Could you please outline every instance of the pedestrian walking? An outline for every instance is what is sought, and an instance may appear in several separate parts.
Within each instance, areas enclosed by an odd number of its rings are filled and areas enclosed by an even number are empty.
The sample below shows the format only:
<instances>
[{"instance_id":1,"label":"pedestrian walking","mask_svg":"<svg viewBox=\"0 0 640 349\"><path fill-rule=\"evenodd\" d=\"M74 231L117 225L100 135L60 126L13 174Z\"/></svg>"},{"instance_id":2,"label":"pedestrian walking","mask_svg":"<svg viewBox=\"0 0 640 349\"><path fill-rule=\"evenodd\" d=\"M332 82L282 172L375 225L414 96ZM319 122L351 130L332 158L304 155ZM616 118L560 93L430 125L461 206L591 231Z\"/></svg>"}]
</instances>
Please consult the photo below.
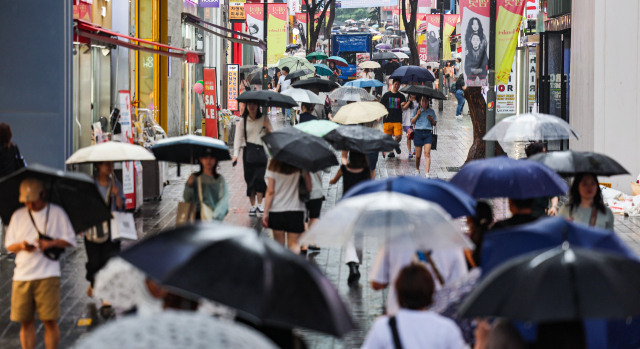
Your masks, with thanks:
<instances>
[{"instance_id":1,"label":"pedestrian walking","mask_svg":"<svg viewBox=\"0 0 640 349\"><path fill-rule=\"evenodd\" d=\"M268 117L263 117L262 113L259 109L258 103L254 102L248 102L244 113L241 120L237 123L234 144L234 156L232 160L234 164L237 162L241 147L244 148L243 155L243 164L244 176L247 187L246 193L250 200L252 206L249 212L249 216L254 216L258 213L262 214L264 210L262 203L266 188L266 184L264 178L267 165L267 158L261 137L271 132L272 127Z\"/></svg>"},{"instance_id":2,"label":"pedestrian walking","mask_svg":"<svg viewBox=\"0 0 640 349\"><path fill-rule=\"evenodd\" d=\"M374 79L375 77L374 73L367 68L366 68L360 73L358 78L361 79L365 78L368 79Z\"/></svg>"},{"instance_id":3,"label":"pedestrian walking","mask_svg":"<svg viewBox=\"0 0 640 349\"><path fill-rule=\"evenodd\" d=\"M240 95L245 92L247 91L251 91L251 87L250 83L246 78L245 74L244 73L240 73L239 94ZM245 105L240 103L239 108L239 115L241 115L244 113Z\"/></svg>"},{"instance_id":4,"label":"pedestrian walking","mask_svg":"<svg viewBox=\"0 0 640 349\"><path fill-rule=\"evenodd\" d=\"M65 211L57 205L47 202L42 182L31 177L21 181L19 201L25 205L14 212L8 226L6 240L8 251L16 254L11 297L11 312L10 317L12 321L21 323L20 340L23 349L34 349L36 344L35 312L44 325L44 341L46 349L56 349L59 343L60 333L57 320L60 316L60 278L61 274L59 261L44 253L52 248L61 249L76 246L76 237L70 221Z\"/></svg>"},{"instance_id":5,"label":"pedestrian walking","mask_svg":"<svg viewBox=\"0 0 640 349\"><path fill-rule=\"evenodd\" d=\"M454 321L427 309L432 303L435 287L434 279L425 267L416 264L404 267L400 272L394 285L397 292L396 296L400 309L394 314L388 314L377 318L369 331L361 348L366 349L388 349L411 348L439 349L444 348L458 349L468 348L459 328Z\"/></svg>"},{"instance_id":6,"label":"pedestrian walking","mask_svg":"<svg viewBox=\"0 0 640 349\"><path fill-rule=\"evenodd\" d=\"M308 122L308 121L317 120L316 116L312 113L314 110L315 105L310 103L301 103L301 105L300 109L302 113L299 114L299 123Z\"/></svg>"},{"instance_id":7,"label":"pedestrian walking","mask_svg":"<svg viewBox=\"0 0 640 349\"><path fill-rule=\"evenodd\" d=\"M467 216L466 220L469 228L469 237L476 247L473 251L469 250L465 250L465 256L469 265L470 269L481 265L481 252L485 234L493 223L493 213L490 205L482 201L478 201L476 207L476 216Z\"/></svg>"},{"instance_id":8,"label":"pedestrian walking","mask_svg":"<svg viewBox=\"0 0 640 349\"><path fill-rule=\"evenodd\" d=\"M341 69L338 68L334 61L330 60L332 61L329 61L329 67L331 70L333 74L329 77L329 80L338 83L339 81L339 77L342 76L342 72Z\"/></svg>"},{"instance_id":9,"label":"pedestrian walking","mask_svg":"<svg viewBox=\"0 0 640 349\"><path fill-rule=\"evenodd\" d=\"M229 192L227 187L225 178L217 172L218 159L210 155L199 156L200 171L191 175L185 185L183 197L185 202L196 203L196 220L207 221L211 221L215 220L220 221L224 220L228 212L229 206Z\"/></svg>"},{"instance_id":10,"label":"pedestrian walking","mask_svg":"<svg viewBox=\"0 0 640 349\"><path fill-rule=\"evenodd\" d=\"M530 223L534 221L538 218L532 214L532 209L535 199L513 199L509 198L508 201L509 210L512 215L510 218L497 222L493 225L491 230L503 229L504 228Z\"/></svg>"},{"instance_id":11,"label":"pedestrian walking","mask_svg":"<svg viewBox=\"0 0 640 349\"><path fill-rule=\"evenodd\" d=\"M300 191L301 181L308 192L311 192L312 188L311 179L308 173L304 173L300 169L293 166L271 158L266 175L268 181L265 204L264 214L262 220L264 228L272 228L275 240L295 253L300 253L299 236L305 231L304 222L306 208L300 196Z\"/></svg>"},{"instance_id":12,"label":"pedestrian walking","mask_svg":"<svg viewBox=\"0 0 640 349\"><path fill-rule=\"evenodd\" d=\"M589 226L612 230L614 229L614 216L610 208L606 207L603 200L602 192L599 186L597 176L590 173L582 173L576 175L569 193L569 202L560 209L558 215L579 223L588 224Z\"/></svg>"},{"instance_id":13,"label":"pedestrian walking","mask_svg":"<svg viewBox=\"0 0 640 349\"><path fill-rule=\"evenodd\" d=\"M464 94L464 90L466 89L464 78L464 75L460 75L456 81L455 84L455 96L457 100L456 117L457 120L461 120L463 119L463 115L462 114L465 102Z\"/></svg>"},{"instance_id":14,"label":"pedestrian walking","mask_svg":"<svg viewBox=\"0 0 640 349\"><path fill-rule=\"evenodd\" d=\"M557 215L557 210L559 199L556 195L555 197L546 197L536 198L532 207L532 214L537 217L547 216L553 216ZM546 148L543 142L535 142L528 144L525 148L525 153L528 158L540 153L546 153Z\"/></svg>"},{"instance_id":15,"label":"pedestrian walking","mask_svg":"<svg viewBox=\"0 0 640 349\"><path fill-rule=\"evenodd\" d=\"M330 172L330 168L313 173L309 172L308 174L311 180L311 191L309 195L309 200L305 202L307 219L308 221L307 228L311 228L319 219L321 214L322 204L325 199L323 192L322 178L323 172ZM314 244L300 246L302 255L309 250L319 251L320 247Z\"/></svg>"},{"instance_id":16,"label":"pedestrian walking","mask_svg":"<svg viewBox=\"0 0 640 349\"><path fill-rule=\"evenodd\" d=\"M11 142L12 134L10 126L5 123L0 123L0 179L26 166L24 159L20 153L18 146L15 143Z\"/></svg>"},{"instance_id":17,"label":"pedestrian walking","mask_svg":"<svg viewBox=\"0 0 640 349\"><path fill-rule=\"evenodd\" d=\"M290 79L286 79L286 77L289 73L290 71L289 67L283 67L282 70L282 74L279 79L278 82L277 88L278 92L282 92L288 89L288 87L294 82ZM284 108L282 108L282 112L286 119L286 121L290 121L290 109Z\"/></svg>"},{"instance_id":18,"label":"pedestrian walking","mask_svg":"<svg viewBox=\"0 0 640 349\"><path fill-rule=\"evenodd\" d=\"M425 177L429 179L429 175L431 160L430 154L433 141L433 130L437 123L437 118L434 110L430 108L431 100L425 96L422 96L420 103L420 107L414 110L413 118L410 120L411 124L415 124L414 143L416 150L415 164L416 168L415 175L420 175L420 170L421 156L424 151Z\"/></svg>"},{"instance_id":19,"label":"pedestrian walking","mask_svg":"<svg viewBox=\"0 0 640 349\"><path fill-rule=\"evenodd\" d=\"M397 91L400 87L401 83L400 79L394 79L392 86L392 90L385 93L382 97L380 101L388 111L388 115L383 118L383 127L384 133L395 137L395 141L400 142L403 130L402 125L403 110L406 110L410 105L403 93ZM390 152L388 156L393 159L396 156L393 152ZM395 150L399 155L401 151L399 143L398 146Z\"/></svg>"},{"instance_id":20,"label":"pedestrian walking","mask_svg":"<svg viewBox=\"0 0 640 349\"><path fill-rule=\"evenodd\" d=\"M450 61L448 61L443 69L444 79L444 86L445 94L447 98L448 99L454 75L455 75L454 69L452 66Z\"/></svg>"},{"instance_id":21,"label":"pedestrian walking","mask_svg":"<svg viewBox=\"0 0 640 349\"><path fill-rule=\"evenodd\" d=\"M395 58L393 59L384 65L383 69L386 76L391 76L395 71L397 69L401 66L400 65L397 58Z\"/></svg>"},{"instance_id":22,"label":"pedestrian walking","mask_svg":"<svg viewBox=\"0 0 640 349\"><path fill-rule=\"evenodd\" d=\"M409 153L407 158L410 159L415 155L415 151L412 150L412 142L414 135L414 129L412 126L411 120L415 111L419 104L416 100L416 96L410 94L408 98L409 102L409 107L403 111L403 119L402 123L403 129L406 135L407 147Z\"/></svg>"},{"instance_id":23,"label":"pedestrian walking","mask_svg":"<svg viewBox=\"0 0 640 349\"><path fill-rule=\"evenodd\" d=\"M380 82L384 84L385 80L385 77L384 72L382 68L377 68L375 69L374 70L374 78ZM382 97L383 86L380 86L375 88L375 93L378 98Z\"/></svg>"}]
</instances>

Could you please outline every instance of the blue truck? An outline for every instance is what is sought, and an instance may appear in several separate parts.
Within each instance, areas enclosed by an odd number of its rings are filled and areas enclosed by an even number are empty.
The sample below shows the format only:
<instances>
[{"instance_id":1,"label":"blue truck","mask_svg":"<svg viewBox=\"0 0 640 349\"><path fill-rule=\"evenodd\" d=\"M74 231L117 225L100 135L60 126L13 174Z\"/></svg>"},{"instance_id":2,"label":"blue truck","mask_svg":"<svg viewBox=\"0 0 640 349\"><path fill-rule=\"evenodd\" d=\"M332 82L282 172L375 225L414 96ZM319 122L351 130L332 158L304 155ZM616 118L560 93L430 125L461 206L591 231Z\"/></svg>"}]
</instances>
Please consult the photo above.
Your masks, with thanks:
<instances>
[{"instance_id":1,"label":"blue truck","mask_svg":"<svg viewBox=\"0 0 640 349\"><path fill-rule=\"evenodd\" d=\"M332 37L332 55L341 57L347 61L349 65L348 67L339 67L343 74L339 77L345 81L356 79L357 67L358 62L357 61L358 54L368 53L370 59L373 53L372 39L373 35L369 33L365 34L334 34Z\"/></svg>"}]
</instances>

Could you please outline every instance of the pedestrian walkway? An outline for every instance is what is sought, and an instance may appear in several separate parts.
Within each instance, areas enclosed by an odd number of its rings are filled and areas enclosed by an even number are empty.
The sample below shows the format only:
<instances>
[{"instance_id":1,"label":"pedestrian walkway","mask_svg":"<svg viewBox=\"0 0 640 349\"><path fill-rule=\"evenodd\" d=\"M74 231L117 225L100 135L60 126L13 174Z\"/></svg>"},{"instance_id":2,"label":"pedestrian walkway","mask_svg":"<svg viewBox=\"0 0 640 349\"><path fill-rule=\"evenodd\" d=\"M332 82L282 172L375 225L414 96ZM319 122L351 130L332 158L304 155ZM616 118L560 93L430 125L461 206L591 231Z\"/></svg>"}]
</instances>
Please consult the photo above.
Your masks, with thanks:
<instances>
[{"instance_id":1,"label":"pedestrian walkway","mask_svg":"<svg viewBox=\"0 0 640 349\"><path fill-rule=\"evenodd\" d=\"M374 239L365 239L361 268L362 276L357 287L347 287L348 268L345 264L342 249L334 248L324 248L318 252L309 253L307 258L321 269L335 285L350 309L358 328L342 340L314 332L301 331L309 347L314 349L345 348L358 348L375 318L384 312L386 292L373 291L369 286L368 273L380 242ZM79 238L78 248L67 253L62 260L62 307L60 323L61 335L60 348L69 348L88 328L77 326L77 321L84 313L88 303L98 303L85 295L88 284L84 277L86 258L83 243ZM450 179L465 162L472 139L472 125L467 115L461 122L455 119L455 100L445 102L444 112L437 112L439 141L437 151L432 151L431 178ZM170 183L164 189L161 201L146 201L142 209L136 216L136 223L143 236L155 234L174 227L177 203L181 201L185 183L191 171L188 166L182 165L179 177L176 166L171 166L169 175ZM251 205L245 195L246 188L241 163L234 167L227 161L220 164L220 172L226 179L230 192L230 211L225 223L253 227L261 233L267 233L262 228L260 218L247 216ZM20 348L19 337L19 325L9 321L11 280L14 265L11 259L0 257L0 348L14 349ZM378 178L400 175L414 175L414 159L407 160L409 151L403 138L401 155L393 159L385 159L380 156L376 173ZM640 254L640 219L616 216L615 232L635 251ZM329 185L329 181L337 172L337 166L331 173L324 174L323 181L326 200L323 206L324 211L330 209L342 195L342 184ZM508 209L503 199L493 200L495 214L498 220L508 216ZM37 322L38 348L43 348L42 340L43 330L42 324ZM505 147L511 157L521 154L521 147ZM273 123L279 127L285 127L280 115ZM424 175L424 164L421 168Z\"/></svg>"}]
</instances>

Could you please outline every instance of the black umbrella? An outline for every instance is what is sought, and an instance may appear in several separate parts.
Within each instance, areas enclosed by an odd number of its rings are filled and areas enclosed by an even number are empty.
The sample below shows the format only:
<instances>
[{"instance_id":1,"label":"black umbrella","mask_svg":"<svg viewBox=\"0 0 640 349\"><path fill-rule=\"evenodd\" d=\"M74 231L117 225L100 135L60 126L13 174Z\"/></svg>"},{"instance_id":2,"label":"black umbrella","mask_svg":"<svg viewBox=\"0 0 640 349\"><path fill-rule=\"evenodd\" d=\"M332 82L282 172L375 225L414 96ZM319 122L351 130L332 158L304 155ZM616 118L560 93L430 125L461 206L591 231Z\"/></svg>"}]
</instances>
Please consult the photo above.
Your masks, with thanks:
<instances>
[{"instance_id":1,"label":"black umbrella","mask_svg":"<svg viewBox=\"0 0 640 349\"><path fill-rule=\"evenodd\" d=\"M296 70L288 74L285 78L285 80L290 80L298 78L312 74L314 74L314 71L312 71L309 69L298 69L300 70Z\"/></svg>"},{"instance_id":2,"label":"black umbrella","mask_svg":"<svg viewBox=\"0 0 640 349\"><path fill-rule=\"evenodd\" d=\"M606 155L590 152L562 151L537 154L529 159L540 162L549 167L561 175L570 176L580 173L592 173L599 176L609 176L627 174L630 173L617 162Z\"/></svg>"},{"instance_id":3,"label":"black umbrella","mask_svg":"<svg viewBox=\"0 0 640 349\"><path fill-rule=\"evenodd\" d=\"M175 137L167 138L156 142L151 149L157 161L164 161L178 163L193 164L197 163L198 158L202 156L210 155L214 157L219 161L227 160L231 160L228 147L223 141L214 138L191 135Z\"/></svg>"},{"instance_id":4,"label":"black umbrella","mask_svg":"<svg viewBox=\"0 0 640 349\"><path fill-rule=\"evenodd\" d=\"M461 317L483 317L487 316L504 317L514 320L548 322L574 320L593 318L614 319L640 315L640 263L636 260L620 255L568 246L567 241L563 247L541 252L536 252L510 260L490 273L467 297L461 306L459 313Z\"/></svg>"},{"instance_id":5,"label":"black umbrella","mask_svg":"<svg viewBox=\"0 0 640 349\"><path fill-rule=\"evenodd\" d=\"M339 164L333 151L324 139L320 138L299 130L293 127L288 127L272 132L262 137L273 158L296 167L312 172L315 172L325 168Z\"/></svg>"},{"instance_id":6,"label":"black umbrella","mask_svg":"<svg viewBox=\"0 0 640 349\"><path fill-rule=\"evenodd\" d=\"M244 65L240 67L239 70L240 73L249 73L255 70L257 66L255 65Z\"/></svg>"},{"instance_id":7,"label":"black umbrella","mask_svg":"<svg viewBox=\"0 0 640 349\"><path fill-rule=\"evenodd\" d=\"M209 223L182 227L147 238L124 251L120 256L172 291L196 299L203 297L239 310L244 316L278 326L306 328L338 336L342 336L355 328L351 318L337 291L318 268L304 259L292 253L272 240L258 235L251 229L217 223Z\"/></svg>"},{"instance_id":8,"label":"black umbrella","mask_svg":"<svg viewBox=\"0 0 640 349\"><path fill-rule=\"evenodd\" d=\"M320 78L314 77L307 79L298 81L291 85L292 87L297 88L307 89L308 90L317 89L321 92L330 92L337 88L341 86L336 83L329 80L322 79Z\"/></svg>"},{"instance_id":9,"label":"black umbrella","mask_svg":"<svg viewBox=\"0 0 640 349\"><path fill-rule=\"evenodd\" d=\"M442 93L434 89L427 86L421 85L410 85L404 87L400 89L400 91L408 94L412 94L425 96L434 99L445 100L446 96Z\"/></svg>"},{"instance_id":10,"label":"black umbrella","mask_svg":"<svg viewBox=\"0 0 640 349\"><path fill-rule=\"evenodd\" d=\"M380 60L388 60L397 59L397 56L394 54L390 52L382 52L374 54L371 60L375 61Z\"/></svg>"},{"instance_id":11,"label":"black umbrella","mask_svg":"<svg viewBox=\"0 0 640 349\"><path fill-rule=\"evenodd\" d=\"M22 180L28 178L37 178L43 182L46 196L48 201L62 207L66 212L76 233L80 233L89 228L97 225L112 218L110 211L92 179L83 173L66 172L39 164L32 164L0 179L0 217L4 223L8 224L14 211L23 206L19 201L19 188Z\"/></svg>"},{"instance_id":12,"label":"black umbrella","mask_svg":"<svg viewBox=\"0 0 640 349\"><path fill-rule=\"evenodd\" d=\"M250 82L250 84L255 85L261 85L262 83L262 67L258 67L256 69L254 66L254 70L251 71L246 77ZM268 71L268 77L273 78L275 75L275 68L269 68Z\"/></svg>"},{"instance_id":13,"label":"black umbrella","mask_svg":"<svg viewBox=\"0 0 640 349\"><path fill-rule=\"evenodd\" d=\"M327 133L323 138L337 150L351 150L363 153L369 153L383 151L390 151L398 147L398 143L392 137L377 130L357 125L350 125L348 126L341 126Z\"/></svg>"},{"instance_id":14,"label":"black umbrella","mask_svg":"<svg viewBox=\"0 0 640 349\"><path fill-rule=\"evenodd\" d=\"M243 93L237 98L238 102L248 103L249 102L256 102L261 105L265 105L265 102L268 107L273 107L292 108L298 106L297 102L290 97L273 91L265 90L259 91L247 91Z\"/></svg>"},{"instance_id":15,"label":"black umbrella","mask_svg":"<svg viewBox=\"0 0 640 349\"><path fill-rule=\"evenodd\" d=\"M300 45L298 44L288 44L286 47L287 50L296 49L300 48Z\"/></svg>"}]
</instances>

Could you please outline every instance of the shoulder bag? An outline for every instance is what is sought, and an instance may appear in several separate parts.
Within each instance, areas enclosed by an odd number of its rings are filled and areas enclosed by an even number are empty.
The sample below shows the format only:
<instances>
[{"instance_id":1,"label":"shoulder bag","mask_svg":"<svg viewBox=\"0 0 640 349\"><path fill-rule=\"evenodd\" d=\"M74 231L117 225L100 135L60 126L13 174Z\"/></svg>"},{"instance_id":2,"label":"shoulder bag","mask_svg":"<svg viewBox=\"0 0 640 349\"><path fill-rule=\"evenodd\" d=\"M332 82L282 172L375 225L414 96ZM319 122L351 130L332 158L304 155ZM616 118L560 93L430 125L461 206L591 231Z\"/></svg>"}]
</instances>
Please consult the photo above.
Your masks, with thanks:
<instances>
[{"instance_id":1,"label":"shoulder bag","mask_svg":"<svg viewBox=\"0 0 640 349\"><path fill-rule=\"evenodd\" d=\"M104 221L101 226L102 230L100 231L98 230L98 226L91 227L85 232L85 236L88 241L95 243L103 243L109 240L109 230L111 227L109 221ZM112 188L114 184L112 179L109 183L107 191L107 195L105 201L105 203L110 210Z\"/></svg>"},{"instance_id":2,"label":"shoulder bag","mask_svg":"<svg viewBox=\"0 0 640 349\"><path fill-rule=\"evenodd\" d=\"M402 342L401 342L397 326L397 321L396 316L393 316L389 318L389 324L392 334L394 346L395 349L403 349Z\"/></svg>"},{"instance_id":3,"label":"shoulder bag","mask_svg":"<svg viewBox=\"0 0 640 349\"><path fill-rule=\"evenodd\" d=\"M299 193L299 198L302 202L306 203L306 202L310 201L310 192L307 188L304 177L303 171L300 171L299 183L298 184Z\"/></svg>"},{"instance_id":4,"label":"shoulder bag","mask_svg":"<svg viewBox=\"0 0 640 349\"><path fill-rule=\"evenodd\" d=\"M259 165L263 165L267 164L267 157L263 146L249 142L247 136L247 118L250 116L246 116L244 119L244 133L246 145L244 151L244 162L248 164ZM265 118L264 114L261 118Z\"/></svg>"},{"instance_id":5,"label":"shoulder bag","mask_svg":"<svg viewBox=\"0 0 640 349\"><path fill-rule=\"evenodd\" d=\"M431 150L437 150L438 137L436 129L436 128L435 124L433 127L432 134L432 145Z\"/></svg>"},{"instance_id":6,"label":"shoulder bag","mask_svg":"<svg viewBox=\"0 0 640 349\"><path fill-rule=\"evenodd\" d=\"M32 215L31 210L28 210L30 217L34 227L38 233L38 238L41 240L45 240L50 241L54 240L54 239L46 235L46 231L48 223L49 212L50 204L47 204L47 209L45 222L44 233L41 232L36 225ZM45 257L49 259L54 261L59 260L60 256L64 252L64 248L53 247L42 251Z\"/></svg>"},{"instance_id":7,"label":"shoulder bag","mask_svg":"<svg viewBox=\"0 0 640 349\"><path fill-rule=\"evenodd\" d=\"M122 239L132 240L134 241L138 239L137 229L136 229L134 217L132 213L115 211L111 213L113 217L110 222L109 229L110 227L109 234L112 241L118 241ZM111 196L112 194L110 189L109 194L109 200L106 204L111 208ZM111 188L115 187L114 178L112 174L111 181Z\"/></svg>"},{"instance_id":8,"label":"shoulder bag","mask_svg":"<svg viewBox=\"0 0 640 349\"><path fill-rule=\"evenodd\" d=\"M198 188L198 192L200 204L200 219L203 221L210 221L214 220L214 210L206 204L205 204L203 200L202 189L202 185L201 176L198 176L197 182Z\"/></svg>"}]
</instances>

